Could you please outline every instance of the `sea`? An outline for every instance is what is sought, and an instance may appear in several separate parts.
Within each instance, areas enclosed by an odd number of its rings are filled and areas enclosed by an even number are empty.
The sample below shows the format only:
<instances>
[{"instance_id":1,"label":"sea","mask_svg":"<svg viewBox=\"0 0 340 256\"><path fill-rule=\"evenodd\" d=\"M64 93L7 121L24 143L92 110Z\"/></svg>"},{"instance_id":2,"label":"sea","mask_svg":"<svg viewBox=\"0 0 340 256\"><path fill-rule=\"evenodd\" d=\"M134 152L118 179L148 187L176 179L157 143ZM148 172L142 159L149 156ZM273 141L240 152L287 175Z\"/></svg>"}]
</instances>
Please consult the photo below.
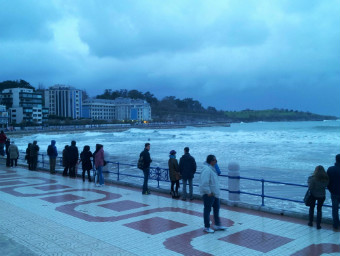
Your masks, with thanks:
<instances>
[{"instance_id":1,"label":"sea","mask_svg":"<svg viewBox=\"0 0 340 256\"><path fill-rule=\"evenodd\" d=\"M29 135L11 135L11 139L14 140L20 151L25 151L28 143L37 140L42 152L45 152L51 140L56 140L56 145L60 154L65 145L69 145L71 141L75 140L80 151L88 144L94 152L95 144L99 143L104 145L104 150L109 156L110 160L125 163L136 164L139 154L143 149L146 142L151 144L150 154L153 161L151 166L167 168L167 162L169 158L169 152L173 150L177 151L177 159L182 156L184 147L189 147L191 155L195 157L199 171L208 154L216 155L222 174L227 174L229 163L237 163L240 167L240 175L245 177L300 184L307 184L307 179L318 165L322 165L326 169L334 164L336 154L340 154L340 120L325 121L281 122L232 123L230 127L223 126L207 127L191 127L171 129L170 125L168 129L144 129L132 128L121 132L99 131L66 132L58 133L37 133ZM268 184L279 196L293 197L289 187L277 190L278 185ZM256 184L241 182L244 189L256 188L258 193L261 187Z\"/></svg>"}]
</instances>

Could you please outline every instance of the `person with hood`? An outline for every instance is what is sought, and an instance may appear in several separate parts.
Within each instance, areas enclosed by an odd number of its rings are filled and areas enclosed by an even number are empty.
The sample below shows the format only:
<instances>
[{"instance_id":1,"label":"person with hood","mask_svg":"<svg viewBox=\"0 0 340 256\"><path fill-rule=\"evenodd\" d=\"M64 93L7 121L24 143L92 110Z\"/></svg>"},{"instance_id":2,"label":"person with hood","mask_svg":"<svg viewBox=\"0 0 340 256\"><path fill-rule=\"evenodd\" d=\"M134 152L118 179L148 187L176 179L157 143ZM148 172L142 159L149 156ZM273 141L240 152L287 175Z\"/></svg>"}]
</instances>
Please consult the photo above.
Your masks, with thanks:
<instances>
[{"instance_id":1,"label":"person with hood","mask_svg":"<svg viewBox=\"0 0 340 256\"><path fill-rule=\"evenodd\" d=\"M143 171L144 179L142 191L143 196L144 195L150 195L150 191L148 188L148 180L150 172L150 163L152 162L149 151L150 151L150 143L145 143L145 147L143 151L141 152L139 157L143 159L143 167L142 171Z\"/></svg>"},{"instance_id":2,"label":"person with hood","mask_svg":"<svg viewBox=\"0 0 340 256\"><path fill-rule=\"evenodd\" d=\"M172 198L179 198L179 194L178 192L180 176L179 167L178 162L176 158L176 152L175 150L171 150L169 154L169 158L168 162L170 181L171 179L171 192ZM176 183L176 187L174 191L174 186Z\"/></svg>"},{"instance_id":3,"label":"person with hood","mask_svg":"<svg viewBox=\"0 0 340 256\"><path fill-rule=\"evenodd\" d=\"M180 171L181 176L183 180L182 199L182 200L186 200L187 196L187 191L186 189L188 183L189 185L189 196L190 200L193 200L193 182L194 174L196 173L196 169L197 167L195 159L190 155L189 151L189 147L185 147L184 150L184 154L180 159L179 165Z\"/></svg>"},{"instance_id":4,"label":"person with hood","mask_svg":"<svg viewBox=\"0 0 340 256\"><path fill-rule=\"evenodd\" d=\"M316 200L317 202L317 219L316 223L317 225L317 229L321 229L322 209L323 204L325 200L326 192L326 188L329 182L329 179L327 174L323 166L320 165L315 168L313 175L308 178L308 187L310 190L312 199L311 202L309 210L309 219L308 226L313 226L314 211Z\"/></svg>"},{"instance_id":5,"label":"person with hood","mask_svg":"<svg viewBox=\"0 0 340 256\"><path fill-rule=\"evenodd\" d=\"M87 146L84 146L83 150L80 155L80 161L82 164L82 178L84 183L85 181L85 172L87 172L89 182L91 182L91 177L90 172L92 169L93 168L91 159L93 156L92 152L90 150L90 146L86 145Z\"/></svg>"},{"instance_id":6,"label":"person with hood","mask_svg":"<svg viewBox=\"0 0 340 256\"><path fill-rule=\"evenodd\" d=\"M219 181L217 173L215 167L217 160L214 155L208 155L203 167L200 177L199 186L201 196L202 194L204 205L204 210L203 214L204 218L204 227L203 231L209 233L214 233L215 231L224 230L227 228L222 226L220 220L219 214L220 206L220 192ZM210 229L210 216L211 208L213 208L214 222L214 229Z\"/></svg>"},{"instance_id":7,"label":"person with hood","mask_svg":"<svg viewBox=\"0 0 340 256\"><path fill-rule=\"evenodd\" d=\"M340 154L336 154L336 161L334 165L328 168L327 172L329 179L328 189L331 194L332 206L332 207L333 229L339 229L339 214L340 194Z\"/></svg>"},{"instance_id":8,"label":"person with hood","mask_svg":"<svg viewBox=\"0 0 340 256\"><path fill-rule=\"evenodd\" d=\"M14 141L12 141L8 149L8 150L10 157L10 166L13 167L13 163L15 162L15 166L17 166L17 160L19 157L19 152L18 148L14 143Z\"/></svg>"},{"instance_id":9,"label":"person with hood","mask_svg":"<svg viewBox=\"0 0 340 256\"><path fill-rule=\"evenodd\" d=\"M30 147L30 152L29 150L30 155L31 169L32 170L36 170L38 161L38 153L40 148L39 147L37 144L37 141L33 141L33 143Z\"/></svg>"},{"instance_id":10,"label":"person with hood","mask_svg":"<svg viewBox=\"0 0 340 256\"><path fill-rule=\"evenodd\" d=\"M56 141L55 140L51 140L51 144L48 146L47 151L47 155L49 156L50 168L50 172L51 174L55 174L56 173L55 169L56 163L56 159L58 155L57 149L55 145L56 145Z\"/></svg>"},{"instance_id":11,"label":"person with hood","mask_svg":"<svg viewBox=\"0 0 340 256\"><path fill-rule=\"evenodd\" d=\"M5 154L4 148L6 141L7 138L3 130L1 130L0 135L0 155L4 156Z\"/></svg>"},{"instance_id":12,"label":"person with hood","mask_svg":"<svg viewBox=\"0 0 340 256\"><path fill-rule=\"evenodd\" d=\"M64 169L63 174L61 175L66 176L68 176L69 168L70 164L69 163L69 154L68 149L69 151L69 145L65 145L64 150L62 152L62 161Z\"/></svg>"},{"instance_id":13,"label":"person with hood","mask_svg":"<svg viewBox=\"0 0 340 256\"><path fill-rule=\"evenodd\" d=\"M71 145L68 150L69 154L69 169L71 179L76 177L76 165L78 164L79 154L78 148L76 146L76 141L71 141Z\"/></svg>"},{"instance_id":14,"label":"person with hood","mask_svg":"<svg viewBox=\"0 0 340 256\"><path fill-rule=\"evenodd\" d=\"M96 144L96 152L94 157L95 159L95 169L96 167L99 182L99 186L103 186L104 185L103 168L105 160L104 159L104 154L103 145L99 144Z\"/></svg>"},{"instance_id":15,"label":"person with hood","mask_svg":"<svg viewBox=\"0 0 340 256\"><path fill-rule=\"evenodd\" d=\"M10 167L10 155L8 150L10 145L10 140L8 137L5 144L6 160L6 166L9 167Z\"/></svg>"}]
</instances>

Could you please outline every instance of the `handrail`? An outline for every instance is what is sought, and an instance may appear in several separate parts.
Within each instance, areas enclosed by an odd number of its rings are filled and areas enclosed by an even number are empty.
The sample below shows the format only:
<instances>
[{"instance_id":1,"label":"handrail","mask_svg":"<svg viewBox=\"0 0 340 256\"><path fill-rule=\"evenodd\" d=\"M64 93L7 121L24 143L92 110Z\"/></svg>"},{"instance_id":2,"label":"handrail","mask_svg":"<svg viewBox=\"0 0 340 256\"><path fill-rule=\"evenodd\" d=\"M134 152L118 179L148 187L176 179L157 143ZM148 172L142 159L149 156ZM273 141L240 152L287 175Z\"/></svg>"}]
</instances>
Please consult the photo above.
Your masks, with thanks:
<instances>
[{"instance_id":1,"label":"handrail","mask_svg":"<svg viewBox=\"0 0 340 256\"><path fill-rule=\"evenodd\" d=\"M293 202L303 204L305 203L301 200L298 200L282 197L267 195L265 193L265 184L276 184L290 186L299 187L303 187L307 188L308 186L306 185L287 182L282 182L278 181L261 179L257 178L253 178L238 176L231 176L223 174L219 175L223 178L234 179L247 180L259 182L261 183L261 194L252 192L242 191L243 190L236 191L232 191L227 188L221 188L221 190L230 193L234 193L248 195L257 197L261 197L261 206L265 206L265 198ZM131 164L118 162L108 161L106 162L114 167L116 166L116 171L103 171L103 173L108 173L112 174L117 175L117 181L121 181L120 180L122 176L128 177L141 178L144 176L135 174L125 173L121 170L123 166L127 167L131 167L137 170L137 164ZM170 182L169 177L169 169L167 168L156 167L150 166L150 174L149 179L157 181L157 188L160 188L160 182ZM45 167L45 162L48 157L44 154L39 153L38 155L41 159L40 162L38 158L38 161L44 169ZM58 166L62 166L62 157L56 157L60 160L56 162ZM324 204L325 207L331 207L331 205ZM193 186L198 187L198 184L193 184ZM26 154L22 152L21 156ZM200 174L200 172L196 172L196 174ZM303 195L300 196L303 198Z\"/></svg>"}]
</instances>

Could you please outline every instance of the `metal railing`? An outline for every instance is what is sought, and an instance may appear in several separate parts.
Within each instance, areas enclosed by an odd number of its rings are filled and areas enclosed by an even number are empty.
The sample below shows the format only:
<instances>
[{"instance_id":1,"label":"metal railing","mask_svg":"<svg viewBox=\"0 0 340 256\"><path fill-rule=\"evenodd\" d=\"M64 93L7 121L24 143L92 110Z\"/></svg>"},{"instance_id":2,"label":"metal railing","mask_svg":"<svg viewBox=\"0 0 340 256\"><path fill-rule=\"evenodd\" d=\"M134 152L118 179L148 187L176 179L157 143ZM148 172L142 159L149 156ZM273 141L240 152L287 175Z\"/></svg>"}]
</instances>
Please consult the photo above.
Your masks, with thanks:
<instances>
[{"instance_id":1,"label":"metal railing","mask_svg":"<svg viewBox=\"0 0 340 256\"><path fill-rule=\"evenodd\" d=\"M232 191L227 188L221 188L221 190L229 193L242 194L261 198L261 206L265 206L265 198L270 199L279 200L303 204L305 203L301 200L298 200L284 197L276 196L269 195L265 193L265 184L272 184L304 188L308 187L307 185L292 183L261 179L238 176L232 176L221 174L220 178L245 180L257 182L261 184L261 193L251 192L245 191L240 189L239 191ZM104 173L116 175L116 180L120 181L122 177L130 177L143 179L143 175L138 175L136 171L137 167L137 164L133 164L123 163L117 162L107 161L108 167L106 172L104 168L103 174ZM169 168L153 167L151 165L149 179L157 181L157 188L161 188L160 183L163 182L170 182L169 177ZM48 156L44 154L39 154L38 165L43 168L49 168L48 160ZM62 157L57 157L57 166L62 167ZM193 183L194 188L199 186L197 183ZM298 195L302 200L304 194ZM331 207L331 205L324 204L325 207ZM24 151L20 156L25 155ZM200 174L200 172L196 172L196 174ZM133 171L131 174L131 169Z\"/></svg>"}]
</instances>

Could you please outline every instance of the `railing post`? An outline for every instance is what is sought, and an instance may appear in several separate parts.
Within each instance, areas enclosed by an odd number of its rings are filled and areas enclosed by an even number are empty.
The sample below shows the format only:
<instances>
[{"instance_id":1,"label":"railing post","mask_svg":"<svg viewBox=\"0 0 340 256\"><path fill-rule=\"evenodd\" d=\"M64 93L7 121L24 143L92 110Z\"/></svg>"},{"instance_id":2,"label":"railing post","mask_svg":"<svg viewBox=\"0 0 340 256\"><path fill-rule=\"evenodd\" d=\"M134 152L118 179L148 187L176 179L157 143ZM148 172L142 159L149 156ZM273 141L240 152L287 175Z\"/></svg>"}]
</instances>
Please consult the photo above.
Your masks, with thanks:
<instances>
[{"instance_id":1,"label":"railing post","mask_svg":"<svg viewBox=\"0 0 340 256\"><path fill-rule=\"evenodd\" d=\"M265 198L264 191L264 179L261 179L262 187L262 191L261 195L262 199L262 206L264 206L264 196Z\"/></svg>"},{"instance_id":2,"label":"railing post","mask_svg":"<svg viewBox=\"0 0 340 256\"><path fill-rule=\"evenodd\" d=\"M118 161L117 163L117 181L119 181L120 169L120 165Z\"/></svg>"},{"instance_id":3,"label":"railing post","mask_svg":"<svg viewBox=\"0 0 340 256\"><path fill-rule=\"evenodd\" d=\"M239 164L234 162L230 162L228 166L228 180L229 196L229 200L234 201L240 201L240 171L239 173L240 168Z\"/></svg>"},{"instance_id":4,"label":"railing post","mask_svg":"<svg viewBox=\"0 0 340 256\"><path fill-rule=\"evenodd\" d=\"M160 176L160 168L158 167L156 168L157 174L157 188L161 187L159 186Z\"/></svg>"}]
</instances>

